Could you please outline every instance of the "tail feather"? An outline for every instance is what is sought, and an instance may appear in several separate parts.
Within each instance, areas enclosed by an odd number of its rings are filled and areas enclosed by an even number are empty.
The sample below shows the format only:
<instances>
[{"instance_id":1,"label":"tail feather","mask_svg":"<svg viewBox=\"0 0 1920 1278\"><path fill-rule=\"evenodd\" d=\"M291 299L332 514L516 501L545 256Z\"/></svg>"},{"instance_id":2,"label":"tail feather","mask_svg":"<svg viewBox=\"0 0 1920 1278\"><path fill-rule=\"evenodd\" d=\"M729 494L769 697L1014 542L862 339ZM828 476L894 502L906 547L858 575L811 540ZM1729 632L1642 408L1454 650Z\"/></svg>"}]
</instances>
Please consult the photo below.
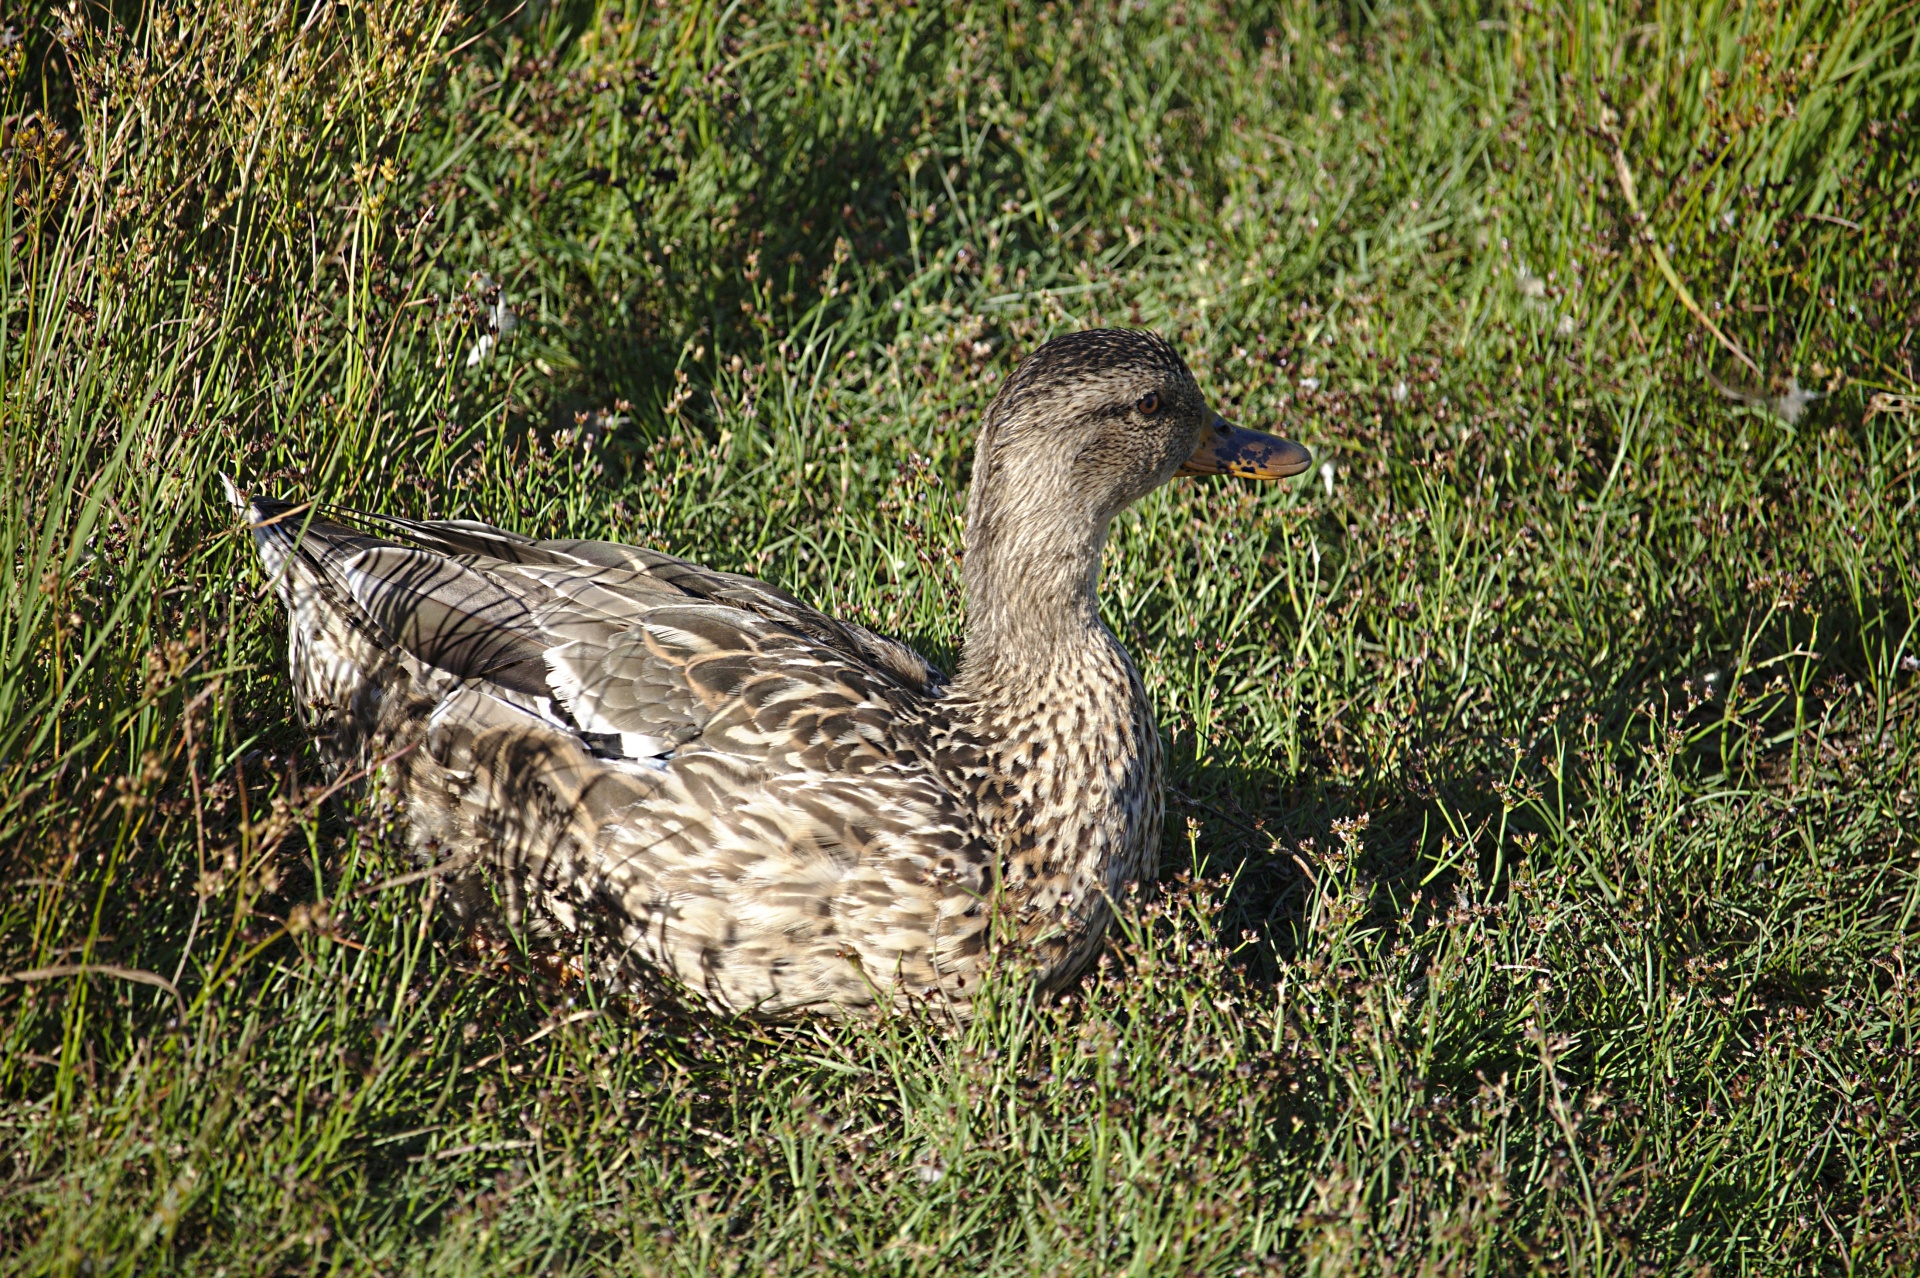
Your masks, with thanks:
<instances>
[{"instance_id":1,"label":"tail feather","mask_svg":"<svg viewBox=\"0 0 1920 1278\"><path fill-rule=\"evenodd\" d=\"M546 693L540 658L544 648L526 602L484 572L434 548L399 544L313 514L310 506L257 496L246 505L260 560L296 620L326 629L349 626L378 647L396 649L428 666L459 678L489 679L539 696Z\"/></svg>"}]
</instances>

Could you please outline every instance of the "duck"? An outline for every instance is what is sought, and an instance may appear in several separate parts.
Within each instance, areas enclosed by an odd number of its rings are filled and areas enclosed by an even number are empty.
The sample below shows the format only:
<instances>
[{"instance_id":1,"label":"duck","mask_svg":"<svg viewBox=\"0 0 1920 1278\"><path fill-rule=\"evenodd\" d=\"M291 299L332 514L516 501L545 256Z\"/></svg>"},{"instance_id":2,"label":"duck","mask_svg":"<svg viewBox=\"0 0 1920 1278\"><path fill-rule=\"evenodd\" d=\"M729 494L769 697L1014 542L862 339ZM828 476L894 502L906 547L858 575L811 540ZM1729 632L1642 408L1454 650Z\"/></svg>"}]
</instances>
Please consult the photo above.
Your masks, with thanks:
<instances>
[{"instance_id":1,"label":"duck","mask_svg":"<svg viewBox=\"0 0 1920 1278\"><path fill-rule=\"evenodd\" d=\"M1049 339L1015 368L987 406L976 440L963 532L964 645L951 677L902 642L814 609L780 587L649 549L596 540L538 539L475 521L412 519L242 494L222 476L287 619L289 671L302 722L333 767L378 765L419 863L483 882L513 924L581 938L613 980L660 988L719 1013L765 1020L876 1015L919 1005L966 1016L991 964L1011 962L1043 992L1065 991L1093 961L1125 892L1158 874L1165 760L1151 704L1134 662L1099 614L1101 553L1117 515L1178 474L1276 481L1309 469L1306 448L1215 414L1177 349L1152 331L1093 328Z\"/></svg>"}]
</instances>

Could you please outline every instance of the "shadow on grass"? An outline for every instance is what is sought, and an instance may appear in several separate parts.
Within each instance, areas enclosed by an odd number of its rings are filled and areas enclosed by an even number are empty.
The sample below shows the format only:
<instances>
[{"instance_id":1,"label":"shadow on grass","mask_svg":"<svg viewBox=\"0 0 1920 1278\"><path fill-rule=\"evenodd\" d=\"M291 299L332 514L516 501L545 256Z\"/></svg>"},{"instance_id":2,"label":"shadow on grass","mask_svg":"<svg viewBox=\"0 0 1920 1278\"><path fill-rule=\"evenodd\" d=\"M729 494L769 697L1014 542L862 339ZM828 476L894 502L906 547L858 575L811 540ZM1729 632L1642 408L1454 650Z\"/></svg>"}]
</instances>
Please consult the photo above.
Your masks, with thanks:
<instances>
[{"instance_id":1,"label":"shadow on grass","mask_svg":"<svg viewBox=\"0 0 1920 1278\"><path fill-rule=\"evenodd\" d=\"M1810 595L1798 611L1761 608L1743 623L1676 616L1657 628L1621 668L1633 672L1614 684L1570 690L1515 757L1510 743L1493 734L1439 730L1449 706L1434 701L1405 726L1413 747L1394 762L1364 759L1353 782L1331 775L1328 742L1310 740L1304 770L1200 762L1192 734L1176 734L1171 744L1162 878L1185 873L1227 881L1219 933L1229 939L1251 931L1273 954L1298 955L1308 944L1308 917L1321 876L1350 860L1368 894L1368 924L1392 931L1463 889L1487 903L1503 901L1532 855L1564 856L1579 827L1606 814L1631 827L1641 818L1632 796L1663 767L1688 795L1806 796L1849 792L1846 759L1885 737L1896 678L1915 626L1911 600L1897 587L1855 602L1837 588ZM1711 625L1706 650L1721 659L1700 674L1684 674ZM1490 721L1509 722L1524 705L1497 706ZM1704 913L1685 909L1679 926L1698 930ZM1824 984L1811 977L1792 986L1803 994ZM1182 820L1198 823L1191 844ZM1699 883L1703 903L1715 885Z\"/></svg>"}]
</instances>

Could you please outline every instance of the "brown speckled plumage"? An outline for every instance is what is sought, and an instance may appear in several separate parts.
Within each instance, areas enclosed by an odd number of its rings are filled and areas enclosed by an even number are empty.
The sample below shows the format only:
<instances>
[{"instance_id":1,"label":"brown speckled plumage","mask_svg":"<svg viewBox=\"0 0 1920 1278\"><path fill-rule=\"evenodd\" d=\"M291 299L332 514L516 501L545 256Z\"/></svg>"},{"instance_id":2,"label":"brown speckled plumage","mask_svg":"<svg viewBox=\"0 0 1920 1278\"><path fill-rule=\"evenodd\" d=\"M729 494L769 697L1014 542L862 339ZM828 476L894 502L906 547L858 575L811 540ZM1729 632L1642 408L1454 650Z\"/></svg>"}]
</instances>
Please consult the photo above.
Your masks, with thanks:
<instances>
[{"instance_id":1,"label":"brown speckled plumage","mask_svg":"<svg viewBox=\"0 0 1920 1278\"><path fill-rule=\"evenodd\" d=\"M823 615L767 584L615 543L532 540L480 524L359 516L338 523L288 503L256 498L246 509L265 568L290 611L290 669L311 727L333 759L398 754L390 769L420 851L501 870L511 910L606 937L616 970L664 975L721 1008L761 1016L860 1011L925 998L964 1013L990 949L1017 945L1049 988L1072 981L1095 953L1123 885L1155 873L1162 816L1162 749L1138 672L1098 615L1095 586L1110 519L1182 467L1223 471L1234 447L1278 444L1214 420L1180 357L1153 334L1097 330L1051 341L1013 373L987 412L969 500L965 581L969 607L963 665L951 682L903 645ZM1303 469L1304 453L1288 444L1287 464L1265 477Z\"/></svg>"}]
</instances>

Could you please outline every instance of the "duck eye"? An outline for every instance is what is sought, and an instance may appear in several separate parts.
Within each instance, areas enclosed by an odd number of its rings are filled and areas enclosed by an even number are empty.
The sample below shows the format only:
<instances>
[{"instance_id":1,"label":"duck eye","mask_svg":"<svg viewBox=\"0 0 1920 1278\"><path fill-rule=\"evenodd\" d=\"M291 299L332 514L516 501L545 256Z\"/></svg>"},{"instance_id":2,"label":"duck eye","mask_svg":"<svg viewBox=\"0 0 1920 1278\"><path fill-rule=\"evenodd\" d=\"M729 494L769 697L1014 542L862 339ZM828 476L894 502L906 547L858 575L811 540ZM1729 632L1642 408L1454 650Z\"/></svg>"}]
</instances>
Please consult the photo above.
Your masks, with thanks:
<instances>
[{"instance_id":1,"label":"duck eye","mask_svg":"<svg viewBox=\"0 0 1920 1278\"><path fill-rule=\"evenodd\" d=\"M1156 414L1160 407L1160 401L1157 393L1149 392L1137 401L1136 407L1141 414L1150 416Z\"/></svg>"}]
</instances>

